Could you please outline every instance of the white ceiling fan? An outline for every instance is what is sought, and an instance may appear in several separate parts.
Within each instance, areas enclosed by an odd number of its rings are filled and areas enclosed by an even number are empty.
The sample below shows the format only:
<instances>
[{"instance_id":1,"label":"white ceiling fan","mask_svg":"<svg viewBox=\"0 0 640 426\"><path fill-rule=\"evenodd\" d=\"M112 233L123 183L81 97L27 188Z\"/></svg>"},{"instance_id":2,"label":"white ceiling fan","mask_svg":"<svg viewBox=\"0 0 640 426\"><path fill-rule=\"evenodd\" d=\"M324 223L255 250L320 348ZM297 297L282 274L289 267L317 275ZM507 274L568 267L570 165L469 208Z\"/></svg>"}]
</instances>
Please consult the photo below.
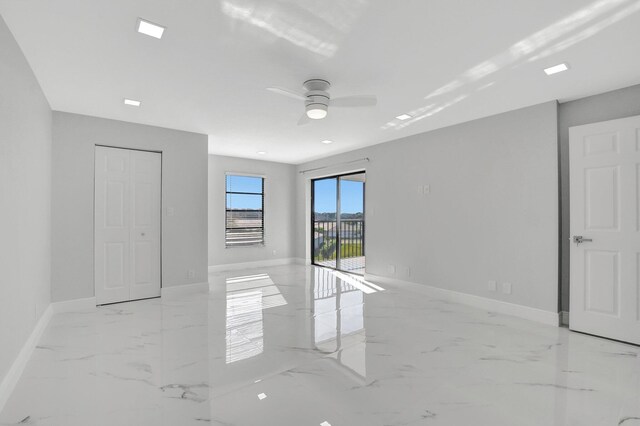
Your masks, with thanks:
<instances>
[{"instance_id":1,"label":"white ceiling fan","mask_svg":"<svg viewBox=\"0 0 640 426\"><path fill-rule=\"evenodd\" d=\"M298 122L298 126L308 123L311 119L318 120L327 117L329 106L336 107L368 107L377 105L377 99L375 95L363 95L340 97L332 99L328 91L331 85L328 81L320 79L311 79L303 82L304 93L298 93L294 91L278 87L270 87L266 90L305 102L305 113Z\"/></svg>"}]
</instances>

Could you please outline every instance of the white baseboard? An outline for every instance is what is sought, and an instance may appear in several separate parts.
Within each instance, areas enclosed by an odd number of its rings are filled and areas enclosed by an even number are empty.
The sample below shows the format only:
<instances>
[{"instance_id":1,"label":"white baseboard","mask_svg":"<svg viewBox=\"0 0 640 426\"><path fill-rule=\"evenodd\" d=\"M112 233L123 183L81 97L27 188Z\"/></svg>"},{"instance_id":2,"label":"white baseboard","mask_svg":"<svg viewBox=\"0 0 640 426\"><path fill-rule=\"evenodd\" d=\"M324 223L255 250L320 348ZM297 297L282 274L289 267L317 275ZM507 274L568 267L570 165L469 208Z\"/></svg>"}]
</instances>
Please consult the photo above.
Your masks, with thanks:
<instances>
[{"instance_id":1,"label":"white baseboard","mask_svg":"<svg viewBox=\"0 0 640 426\"><path fill-rule=\"evenodd\" d=\"M0 383L0 412L1 412L13 391L23 372L34 350L49 322L54 312L51 303L45 310L35 326L27 340L6 375Z\"/></svg>"},{"instance_id":2,"label":"white baseboard","mask_svg":"<svg viewBox=\"0 0 640 426\"><path fill-rule=\"evenodd\" d=\"M366 273L364 278L369 281L376 282L402 288L406 288L434 298L440 299L463 304L493 312L517 317L557 327L560 319L558 313L483 297L449 290L427 285L374 275Z\"/></svg>"},{"instance_id":3,"label":"white baseboard","mask_svg":"<svg viewBox=\"0 0 640 426\"><path fill-rule=\"evenodd\" d=\"M296 258L282 258L278 259L274 259L258 261L237 263L208 266L209 273L214 273L226 271L230 271L244 269L249 269L265 267L278 266L294 264L304 264L304 259Z\"/></svg>"},{"instance_id":4,"label":"white baseboard","mask_svg":"<svg viewBox=\"0 0 640 426\"><path fill-rule=\"evenodd\" d=\"M209 282L203 282L201 283L197 283L181 285L169 287L163 287L161 290L161 297L164 299L169 299L189 294L198 293L209 293Z\"/></svg>"},{"instance_id":5,"label":"white baseboard","mask_svg":"<svg viewBox=\"0 0 640 426\"><path fill-rule=\"evenodd\" d=\"M88 297L90 298L75 299L66 301L56 302L52 303L51 306L54 313L61 313L70 312L91 310L96 309L96 297Z\"/></svg>"}]
</instances>

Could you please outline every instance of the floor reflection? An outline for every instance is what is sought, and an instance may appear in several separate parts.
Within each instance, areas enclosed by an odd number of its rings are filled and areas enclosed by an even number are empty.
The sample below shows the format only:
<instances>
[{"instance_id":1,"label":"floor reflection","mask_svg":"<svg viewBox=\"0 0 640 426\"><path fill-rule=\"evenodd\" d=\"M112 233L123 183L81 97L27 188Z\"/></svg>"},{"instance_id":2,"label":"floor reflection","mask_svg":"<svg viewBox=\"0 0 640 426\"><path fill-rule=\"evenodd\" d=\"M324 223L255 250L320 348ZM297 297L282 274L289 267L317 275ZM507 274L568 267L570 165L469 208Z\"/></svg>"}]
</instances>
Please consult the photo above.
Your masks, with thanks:
<instances>
[{"instance_id":1,"label":"floor reflection","mask_svg":"<svg viewBox=\"0 0 640 426\"><path fill-rule=\"evenodd\" d=\"M250 358L263 353L264 349L264 340L263 309L286 305L286 300L268 274L257 274L248 276L232 277L226 279L226 360L227 364Z\"/></svg>"},{"instance_id":2,"label":"floor reflection","mask_svg":"<svg viewBox=\"0 0 640 426\"><path fill-rule=\"evenodd\" d=\"M341 365L345 367L362 378L366 378L366 337L364 319L364 295L383 290L382 288L367 282L360 277L325 268L314 268L312 325L313 339L316 348L321 351L327 353Z\"/></svg>"}]
</instances>

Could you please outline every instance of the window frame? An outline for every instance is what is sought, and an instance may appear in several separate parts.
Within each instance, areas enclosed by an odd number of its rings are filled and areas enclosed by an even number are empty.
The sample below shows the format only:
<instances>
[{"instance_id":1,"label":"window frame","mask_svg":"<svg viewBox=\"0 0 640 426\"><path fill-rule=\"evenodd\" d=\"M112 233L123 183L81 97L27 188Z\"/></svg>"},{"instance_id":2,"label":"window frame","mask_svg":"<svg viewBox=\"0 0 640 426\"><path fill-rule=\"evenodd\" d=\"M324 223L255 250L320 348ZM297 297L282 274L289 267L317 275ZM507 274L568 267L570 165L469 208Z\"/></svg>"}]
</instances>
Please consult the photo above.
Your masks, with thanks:
<instances>
[{"instance_id":1,"label":"window frame","mask_svg":"<svg viewBox=\"0 0 640 426\"><path fill-rule=\"evenodd\" d=\"M225 249L236 248L249 248L262 247L266 246L265 217L265 198L266 176L239 172L225 172L225 188L224 203L225 207L224 220L224 241ZM261 195L261 217L262 215L261 226L262 236L261 241L251 244L247 244L229 245L227 238L227 231L234 228L227 228L229 207L227 202L229 194L246 195ZM230 191L227 190L227 184L228 180L231 176L261 178L261 193Z\"/></svg>"}]
</instances>

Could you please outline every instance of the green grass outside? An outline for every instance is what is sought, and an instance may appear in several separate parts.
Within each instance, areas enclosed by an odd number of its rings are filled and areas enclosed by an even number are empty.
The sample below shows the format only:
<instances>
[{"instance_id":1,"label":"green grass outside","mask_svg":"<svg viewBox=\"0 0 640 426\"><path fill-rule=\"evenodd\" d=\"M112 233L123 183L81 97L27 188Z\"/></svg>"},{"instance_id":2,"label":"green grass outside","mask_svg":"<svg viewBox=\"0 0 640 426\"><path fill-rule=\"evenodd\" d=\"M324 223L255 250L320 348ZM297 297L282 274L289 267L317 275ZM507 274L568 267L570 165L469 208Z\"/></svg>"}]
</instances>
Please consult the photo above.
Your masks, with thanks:
<instances>
[{"instance_id":1,"label":"green grass outside","mask_svg":"<svg viewBox=\"0 0 640 426\"><path fill-rule=\"evenodd\" d=\"M341 245L341 258L343 259L353 257L358 257L363 256L362 245L360 241L354 242L343 242ZM336 260L336 250L334 244L333 246L334 241L330 240L328 246L322 245L314 257L315 261Z\"/></svg>"}]
</instances>

